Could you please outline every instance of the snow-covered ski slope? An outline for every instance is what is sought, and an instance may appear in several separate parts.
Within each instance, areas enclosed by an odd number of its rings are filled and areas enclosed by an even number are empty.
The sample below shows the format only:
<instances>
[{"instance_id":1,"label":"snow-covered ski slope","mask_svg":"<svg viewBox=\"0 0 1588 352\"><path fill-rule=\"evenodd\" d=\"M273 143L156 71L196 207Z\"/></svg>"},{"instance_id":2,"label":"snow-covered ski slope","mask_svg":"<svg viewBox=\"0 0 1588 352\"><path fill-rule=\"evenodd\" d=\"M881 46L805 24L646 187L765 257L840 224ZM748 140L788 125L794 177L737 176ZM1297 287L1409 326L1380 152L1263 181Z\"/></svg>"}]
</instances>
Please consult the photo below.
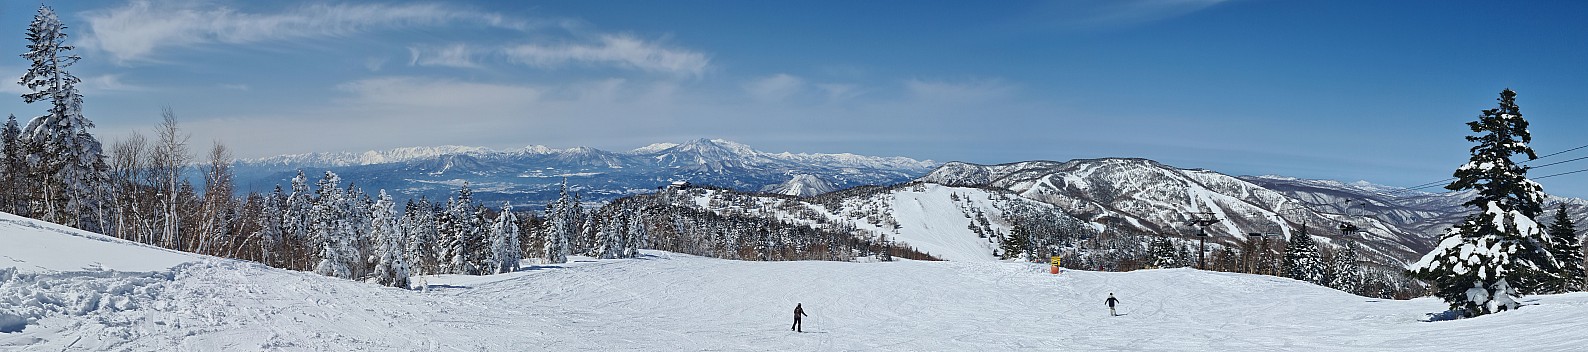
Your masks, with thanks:
<instances>
[{"instance_id":1,"label":"snow-covered ski slope","mask_svg":"<svg viewBox=\"0 0 1588 352\"><path fill-rule=\"evenodd\" d=\"M60 225L0 212L0 268L16 268L19 272L28 273L98 270L131 271L151 271L164 270L181 263L198 260L196 255L132 243L104 235L86 232Z\"/></svg>"},{"instance_id":2,"label":"snow-covered ski slope","mask_svg":"<svg viewBox=\"0 0 1588 352\"><path fill-rule=\"evenodd\" d=\"M498 351L645 350L822 351L841 350L942 351L1034 350L1415 351L1451 349L1489 351L1579 351L1588 340L1581 332L1588 326L1588 293L1530 297L1519 311L1457 321L1425 322L1428 313L1443 310L1438 300L1391 301L1359 297L1287 279L1180 269L1112 273L1075 271L1050 276L1044 266L1001 262L742 262L649 251L637 259L603 260L575 257L573 263L532 267L516 273L481 277L454 276L425 278L431 291L410 291L269 268L250 263L202 257L168 268L144 273L44 271L0 274L0 316L30 315L20 332L0 333L0 350L147 350L170 351L297 350L435 350ZM64 233L49 231L16 235L34 227L3 221L0 231L14 241L51 241ZM90 256L107 252L49 248L59 262L104 262ZM114 254L138 258L166 256L169 252L122 243L130 248ZM807 313L803 334L788 331L794 304L802 302ZM1102 302L1111 291L1121 299L1120 316L1110 317ZM0 255L16 257L19 246L0 246Z\"/></svg>"}]
</instances>

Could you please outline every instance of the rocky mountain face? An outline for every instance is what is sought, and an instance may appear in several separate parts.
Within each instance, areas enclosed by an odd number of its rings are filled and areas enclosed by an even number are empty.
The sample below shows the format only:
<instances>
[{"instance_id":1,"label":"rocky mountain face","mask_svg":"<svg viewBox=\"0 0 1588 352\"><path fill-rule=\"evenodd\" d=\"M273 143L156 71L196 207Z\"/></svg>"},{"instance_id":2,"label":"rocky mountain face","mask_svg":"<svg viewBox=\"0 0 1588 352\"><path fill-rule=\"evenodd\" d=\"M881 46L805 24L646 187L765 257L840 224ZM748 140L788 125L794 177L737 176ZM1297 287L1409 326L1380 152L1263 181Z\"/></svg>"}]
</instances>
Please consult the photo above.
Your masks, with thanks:
<instances>
[{"instance_id":1,"label":"rocky mountain face","mask_svg":"<svg viewBox=\"0 0 1588 352\"><path fill-rule=\"evenodd\" d=\"M563 181L589 201L599 202L651 191L675 181L749 191L769 191L806 196L848 187L904 182L930 171L938 163L899 157L877 157L846 154L764 153L742 144L724 140L700 139L679 144L661 143L629 151L615 152L585 147L558 149L537 146L501 151L475 147L450 146L396 149L382 152L301 154L240 161L235 168L239 191L270 192L277 184L286 188L290 179L300 170L313 180L328 170L366 190L384 189L399 197L446 199L468 181L476 199L489 203L508 201L522 205L539 205L555 198Z\"/></svg>"}]
</instances>

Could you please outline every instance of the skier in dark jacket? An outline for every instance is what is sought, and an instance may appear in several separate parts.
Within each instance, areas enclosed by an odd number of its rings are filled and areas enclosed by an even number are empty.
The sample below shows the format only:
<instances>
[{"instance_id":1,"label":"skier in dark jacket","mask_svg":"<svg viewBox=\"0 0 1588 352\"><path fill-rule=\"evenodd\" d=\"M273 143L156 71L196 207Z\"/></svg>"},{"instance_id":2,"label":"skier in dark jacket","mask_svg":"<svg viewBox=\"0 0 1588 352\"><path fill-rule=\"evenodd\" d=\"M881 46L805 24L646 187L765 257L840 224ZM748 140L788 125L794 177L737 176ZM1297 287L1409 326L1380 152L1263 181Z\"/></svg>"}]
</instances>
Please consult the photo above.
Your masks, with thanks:
<instances>
[{"instance_id":1,"label":"skier in dark jacket","mask_svg":"<svg viewBox=\"0 0 1588 352\"><path fill-rule=\"evenodd\" d=\"M1109 307L1111 316L1117 316L1115 309L1115 305L1119 300L1114 297L1113 293L1110 293L1108 298L1105 300L1105 304Z\"/></svg>"},{"instance_id":2,"label":"skier in dark jacket","mask_svg":"<svg viewBox=\"0 0 1588 352\"><path fill-rule=\"evenodd\" d=\"M798 332L802 332L801 319L802 316L807 316L802 308L801 304L797 303L794 312L794 322L790 329Z\"/></svg>"}]
</instances>

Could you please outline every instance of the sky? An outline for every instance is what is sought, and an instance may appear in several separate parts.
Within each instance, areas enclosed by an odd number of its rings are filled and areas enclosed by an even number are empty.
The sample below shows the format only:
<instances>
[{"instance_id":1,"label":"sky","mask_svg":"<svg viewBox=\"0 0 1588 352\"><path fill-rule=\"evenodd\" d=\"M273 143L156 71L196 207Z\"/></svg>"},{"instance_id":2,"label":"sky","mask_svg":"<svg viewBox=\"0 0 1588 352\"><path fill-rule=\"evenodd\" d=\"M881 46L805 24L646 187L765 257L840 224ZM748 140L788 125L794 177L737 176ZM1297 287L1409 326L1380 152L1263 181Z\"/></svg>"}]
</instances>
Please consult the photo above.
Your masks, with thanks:
<instances>
[{"instance_id":1,"label":"sky","mask_svg":"<svg viewBox=\"0 0 1588 352\"><path fill-rule=\"evenodd\" d=\"M1276 175L1409 186L1445 179L1469 157L1466 123L1495 104L1501 89L1514 89L1540 156L1588 144L1588 2L1175 0L996 1L510 1L384 2L191 0L99 1L43 1L60 13L81 60L69 70L83 80L84 111L106 145L135 133L151 135L163 107L171 108L199 151L218 141L243 158L311 152L362 151L411 146L464 145L504 149L535 145L626 150L654 143L718 137L772 152L848 153L981 163L1139 156L1183 168L1203 168L1236 175ZM24 52L24 32L39 3L4 0L0 12L0 51ZM1588 198L1588 171L1538 180L1550 194ZM26 120L47 108L0 98L0 109ZM1534 169L1534 177L1588 168L1588 159ZM19 78L27 64L19 57L0 54L0 70ZM1587 148L1536 161L1534 166L1588 155ZM20 95L26 88L4 83L0 93Z\"/></svg>"}]
</instances>

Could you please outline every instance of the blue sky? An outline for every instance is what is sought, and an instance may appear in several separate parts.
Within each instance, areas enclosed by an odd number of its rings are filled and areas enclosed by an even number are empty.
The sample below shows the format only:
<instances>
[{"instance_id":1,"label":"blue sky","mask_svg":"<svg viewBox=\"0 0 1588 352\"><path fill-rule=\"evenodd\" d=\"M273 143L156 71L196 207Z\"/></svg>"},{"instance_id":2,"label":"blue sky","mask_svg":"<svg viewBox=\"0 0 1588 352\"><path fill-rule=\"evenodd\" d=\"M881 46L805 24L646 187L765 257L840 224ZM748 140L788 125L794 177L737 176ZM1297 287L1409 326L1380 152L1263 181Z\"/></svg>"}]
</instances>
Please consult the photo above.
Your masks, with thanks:
<instances>
[{"instance_id":1,"label":"blue sky","mask_svg":"<svg viewBox=\"0 0 1588 352\"><path fill-rule=\"evenodd\" d=\"M619 150L704 137L736 140L765 151L839 152L985 163L1103 157L1144 157L1185 168L1205 168L1232 174L1272 174L1409 186L1445 178L1468 157L1465 125L1508 87L1516 90L1541 155L1588 144L1588 2L1175 0L1063 1L530 1L374 2L145 1L46 1L61 13L83 59L72 71L84 80L85 110L106 143L155 126L162 106L172 106L199 149L218 139L242 157L448 144L511 148L534 144ZM11 28L0 47L23 52L23 32L38 3L7 0L0 8L0 30ZM1587 172L1540 180L1551 194L1588 197ZM16 99L0 99L4 111L26 118L43 112ZM1534 170L1534 177L1588 168L1586 160ZM10 55L0 69L20 77L24 62ZM1544 160L1557 161L1588 155L1586 149ZM22 87L4 84L0 92L19 95Z\"/></svg>"}]
</instances>

